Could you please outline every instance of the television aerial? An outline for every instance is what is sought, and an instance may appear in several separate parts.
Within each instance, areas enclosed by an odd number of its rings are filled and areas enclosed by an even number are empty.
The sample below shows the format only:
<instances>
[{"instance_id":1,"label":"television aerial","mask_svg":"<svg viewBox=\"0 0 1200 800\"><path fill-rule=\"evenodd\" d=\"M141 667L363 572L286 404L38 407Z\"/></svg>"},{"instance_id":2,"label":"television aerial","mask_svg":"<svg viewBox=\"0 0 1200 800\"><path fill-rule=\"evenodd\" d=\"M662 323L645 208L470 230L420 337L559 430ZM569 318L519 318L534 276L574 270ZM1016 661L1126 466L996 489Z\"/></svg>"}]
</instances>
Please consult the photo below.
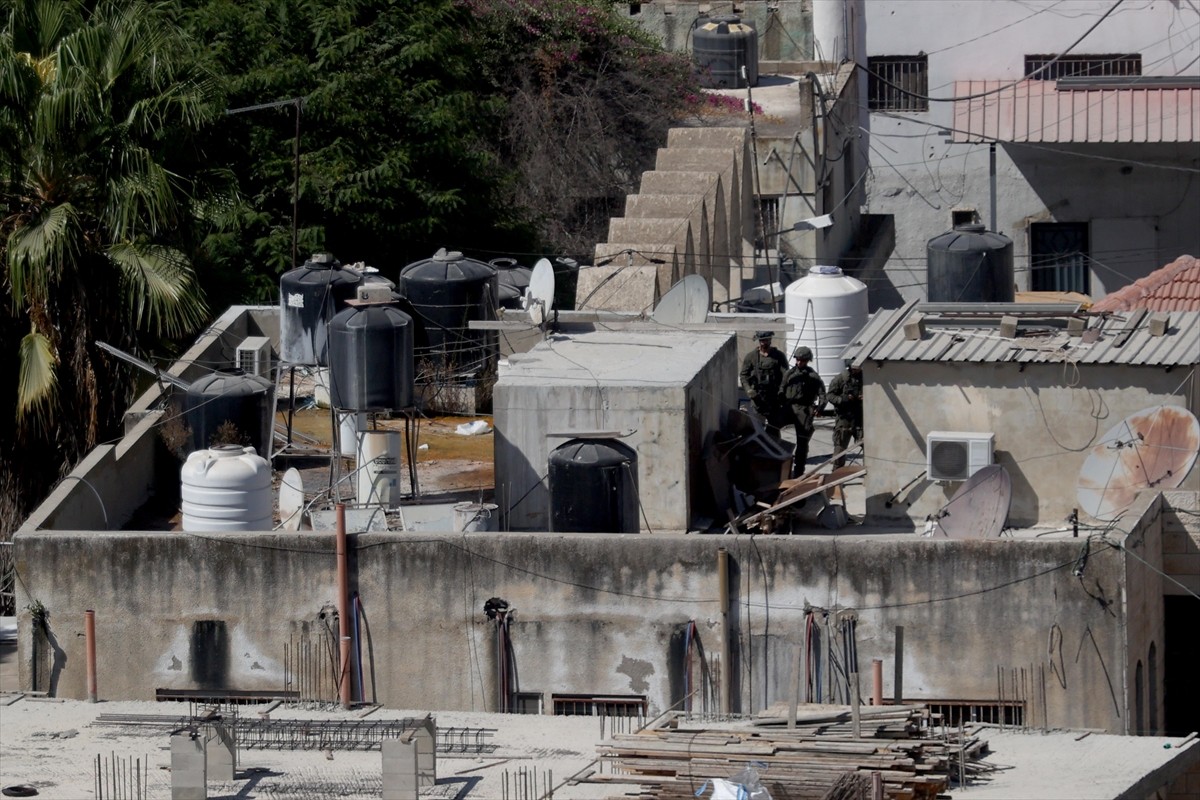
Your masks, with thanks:
<instances>
[{"instance_id":1,"label":"television aerial","mask_svg":"<svg viewBox=\"0 0 1200 800\"><path fill-rule=\"evenodd\" d=\"M652 312L650 320L665 325L697 324L706 322L711 299L708 283L701 275L690 274L674 284L661 299Z\"/></svg>"},{"instance_id":2,"label":"television aerial","mask_svg":"<svg viewBox=\"0 0 1200 800\"><path fill-rule=\"evenodd\" d=\"M544 326L548 315L554 308L555 278L553 267L548 259L542 258L537 261L530 276L529 284L524 296L522 304L524 309L528 311L532 323L539 326Z\"/></svg>"},{"instance_id":3,"label":"television aerial","mask_svg":"<svg viewBox=\"0 0 1200 800\"><path fill-rule=\"evenodd\" d=\"M980 469L959 487L949 502L929 518L928 536L937 531L949 539L990 539L999 537L1006 524L1011 504L1012 492L1011 477L1003 466L993 464Z\"/></svg>"},{"instance_id":4,"label":"television aerial","mask_svg":"<svg viewBox=\"0 0 1200 800\"><path fill-rule=\"evenodd\" d=\"M1097 520L1112 521L1132 504L1138 492L1146 488L1166 489L1179 487L1195 462L1200 441L1200 421L1185 408L1164 405L1144 409L1127 417L1112 427L1092 447L1080 471L1077 487L1079 508Z\"/></svg>"}]
</instances>

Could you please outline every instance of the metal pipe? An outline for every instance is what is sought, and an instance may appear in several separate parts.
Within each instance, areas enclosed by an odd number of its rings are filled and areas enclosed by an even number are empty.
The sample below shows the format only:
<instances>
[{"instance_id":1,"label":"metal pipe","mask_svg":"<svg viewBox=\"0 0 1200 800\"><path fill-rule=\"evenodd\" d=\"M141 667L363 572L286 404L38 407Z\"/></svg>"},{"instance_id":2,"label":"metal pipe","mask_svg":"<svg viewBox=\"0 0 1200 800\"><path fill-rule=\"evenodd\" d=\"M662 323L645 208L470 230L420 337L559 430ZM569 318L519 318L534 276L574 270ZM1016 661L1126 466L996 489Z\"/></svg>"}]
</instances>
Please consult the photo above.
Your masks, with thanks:
<instances>
[{"instance_id":1,"label":"metal pipe","mask_svg":"<svg viewBox=\"0 0 1200 800\"><path fill-rule=\"evenodd\" d=\"M727 549L722 547L718 549L717 557L721 643L720 684L721 711L725 714L732 713L731 702L731 673L730 662L731 654L729 617L728 613L729 604L728 554Z\"/></svg>"},{"instance_id":2,"label":"metal pipe","mask_svg":"<svg viewBox=\"0 0 1200 800\"><path fill-rule=\"evenodd\" d=\"M996 143L992 142L989 148L990 188L990 221L991 225L990 230L993 232L998 232L997 223L998 216L997 209L997 190Z\"/></svg>"},{"instance_id":3,"label":"metal pipe","mask_svg":"<svg viewBox=\"0 0 1200 800\"><path fill-rule=\"evenodd\" d=\"M858 684L858 672L851 672L849 678L851 698L850 696L852 727L852 737L857 740L861 738L860 711L860 698Z\"/></svg>"},{"instance_id":4,"label":"metal pipe","mask_svg":"<svg viewBox=\"0 0 1200 800\"><path fill-rule=\"evenodd\" d=\"M337 600L339 617L340 666L338 680L339 690L342 707L347 709L351 707L350 662L351 650L349 608L349 585L345 504L340 502L336 506L336 547L338 594Z\"/></svg>"},{"instance_id":5,"label":"metal pipe","mask_svg":"<svg viewBox=\"0 0 1200 800\"><path fill-rule=\"evenodd\" d=\"M893 703L900 706L903 702L903 662L904 626L895 626L895 650L894 673L894 688Z\"/></svg>"},{"instance_id":6,"label":"metal pipe","mask_svg":"<svg viewBox=\"0 0 1200 800\"><path fill-rule=\"evenodd\" d=\"M95 611L89 608L85 613L86 672L87 680L87 698L89 702L94 703L98 701L95 637Z\"/></svg>"},{"instance_id":7,"label":"metal pipe","mask_svg":"<svg viewBox=\"0 0 1200 800\"><path fill-rule=\"evenodd\" d=\"M883 660L876 657L873 661L873 680L872 705L878 707L882 706L883 666Z\"/></svg>"}]
</instances>

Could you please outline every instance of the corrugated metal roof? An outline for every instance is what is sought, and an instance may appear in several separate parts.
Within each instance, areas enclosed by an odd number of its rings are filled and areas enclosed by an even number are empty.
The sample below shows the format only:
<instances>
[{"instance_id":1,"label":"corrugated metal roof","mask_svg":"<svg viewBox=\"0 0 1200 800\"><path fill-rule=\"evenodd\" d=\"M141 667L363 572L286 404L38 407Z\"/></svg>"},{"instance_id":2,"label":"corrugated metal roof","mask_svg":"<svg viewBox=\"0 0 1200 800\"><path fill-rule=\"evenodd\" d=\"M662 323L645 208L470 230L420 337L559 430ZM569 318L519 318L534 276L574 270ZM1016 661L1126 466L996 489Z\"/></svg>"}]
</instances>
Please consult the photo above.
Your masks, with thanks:
<instances>
[{"instance_id":1,"label":"corrugated metal roof","mask_svg":"<svg viewBox=\"0 0 1200 800\"><path fill-rule=\"evenodd\" d=\"M1135 85L1126 87L1059 90L1055 81L1026 80L1015 83L997 80L955 81L954 94L959 97L994 92L985 96L954 102L953 142L993 142L1200 142L1200 87L1165 87Z\"/></svg>"},{"instance_id":2,"label":"corrugated metal roof","mask_svg":"<svg viewBox=\"0 0 1200 800\"><path fill-rule=\"evenodd\" d=\"M902 308L875 313L842 355L859 363L870 361L988 362L1103 363L1173 366L1200 364L1200 312L1171 313L1166 336L1150 335L1150 314L1135 312L1126 314L1082 315L1089 329L1099 331L1096 341L1089 343L1066 332L1067 315L1033 315L1015 303L1009 311L1020 319L1019 334L1015 339L1000 335L999 322L1003 311L994 308L987 314L975 313L967 303L957 313L940 304L937 313L926 313L916 301ZM910 340L905 337L904 323L919 313L924 315L926 332L922 339ZM1132 322L1137 325L1125 335Z\"/></svg>"}]
</instances>

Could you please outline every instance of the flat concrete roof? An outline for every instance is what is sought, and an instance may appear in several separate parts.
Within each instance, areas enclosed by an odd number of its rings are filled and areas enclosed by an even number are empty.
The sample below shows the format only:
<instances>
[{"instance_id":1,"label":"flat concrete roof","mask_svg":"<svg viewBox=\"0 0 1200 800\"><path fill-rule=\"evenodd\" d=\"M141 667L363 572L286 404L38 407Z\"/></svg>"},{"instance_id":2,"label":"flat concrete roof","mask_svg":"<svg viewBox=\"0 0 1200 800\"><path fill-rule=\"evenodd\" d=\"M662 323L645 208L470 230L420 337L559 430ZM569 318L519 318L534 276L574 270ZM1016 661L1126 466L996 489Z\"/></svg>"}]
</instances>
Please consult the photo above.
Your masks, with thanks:
<instances>
[{"instance_id":1,"label":"flat concrete roof","mask_svg":"<svg viewBox=\"0 0 1200 800\"><path fill-rule=\"evenodd\" d=\"M698 334L694 332L670 333L596 332L574 335L552 335L527 353L510 356L506 366L502 363L499 372L499 386L567 386L588 385L649 387L686 386L694 376L700 373L733 334L722 332Z\"/></svg>"}]
</instances>

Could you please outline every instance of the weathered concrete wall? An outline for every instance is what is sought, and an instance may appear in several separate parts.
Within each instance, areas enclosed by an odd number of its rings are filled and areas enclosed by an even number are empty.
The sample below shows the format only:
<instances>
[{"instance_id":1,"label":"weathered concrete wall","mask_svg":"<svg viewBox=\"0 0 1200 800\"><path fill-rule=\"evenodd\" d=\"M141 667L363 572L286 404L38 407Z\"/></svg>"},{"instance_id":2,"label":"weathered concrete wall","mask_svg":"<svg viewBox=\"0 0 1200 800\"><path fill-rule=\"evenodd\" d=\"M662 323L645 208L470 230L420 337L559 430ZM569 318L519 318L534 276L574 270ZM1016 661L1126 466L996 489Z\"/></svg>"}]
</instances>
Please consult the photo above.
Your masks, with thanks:
<instances>
[{"instance_id":1,"label":"weathered concrete wall","mask_svg":"<svg viewBox=\"0 0 1200 800\"><path fill-rule=\"evenodd\" d=\"M1125 679L1125 705L1132 712L1124 717L1126 735L1163 735L1165 731L1165 714L1163 682L1165 627L1162 568L1163 561L1162 532L1166 504L1160 492L1147 491L1139 494L1134 504L1122 518L1130 520L1127 534L1122 533L1123 526L1117 526L1104 537L1129 551L1131 557L1125 559L1125 596L1127 618L1125 651L1129 654ZM1085 568L1082 580L1086 582L1089 577Z\"/></svg>"},{"instance_id":2,"label":"weathered concrete wall","mask_svg":"<svg viewBox=\"0 0 1200 800\"><path fill-rule=\"evenodd\" d=\"M876 657L886 660L884 695L890 697L895 625L905 627L905 699L997 700L997 675L1021 669L1044 676L1046 724L1122 731L1127 720L1125 627L1133 622L1123 597L1140 589L1126 585L1126 556L1114 547L1093 547L1078 579L1081 540L934 541L912 536L770 537L467 534L351 534L351 588L363 600L362 651L367 698L395 708L478 709L493 707L494 628L482 612L484 600L500 596L517 609L511 632L523 691L551 693L604 693L646 696L653 715L683 699L684 629L694 619L709 669L701 697L719 697L718 547L729 548L733 709L747 713L789 696L793 648L801 639L808 608L824 632L824 612L856 611L860 671ZM21 685L65 697L85 696L84 610L96 611L99 692L103 699L150 699L157 689L283 689L285 648L304 632L322 647L336 595L334 536L327 534L169 534L26 532L15 537L19 609L39 602L47 611L49 638L34 659L29 611L19 619ZM1042 701L1029 688L1030 717L1042 718ZM1062 646L1048 655L1047 640Z\"/></svg>"},{"instance_id":3,"label":"weathered concrete wall","mask_svg":"<svg viewBox=\"0 0 1200 800\"><path fill-rule=\"evenodd\" d=\"M1163 556L1164 570L1172 580L1164 581L1164 593L1172 595L1200 594L1200 493L1193 491L1176 491L1165 492L1162 522L1163 530Z\"/></svg>"},{"instance_id":4,"label":"weathered concrete wall","mask_svg":"<svg viewBox=\"0 0 1200 800\"><path fill-rule=\"evenodd\" d=\"M961 484L918 480L896 498L896 494L925 470L925 438L930 431L994 432L996 462L1006 467L1012 479L1013 493L1009 520L1014 526L1055 525L1065 519L1076 505L1076 484L1089 448L1113 426L1132 413L1162 404L1190 407L1181 390L1181 373L1157 367L1093 364L1076 368L1069 364L889 362L864 364L864 397L867 515L872 520L919 523L946 503ZM1200 486L1200 469L1193 469L1182 488L1194 489Z\"/></svg>"}]
</instances>

